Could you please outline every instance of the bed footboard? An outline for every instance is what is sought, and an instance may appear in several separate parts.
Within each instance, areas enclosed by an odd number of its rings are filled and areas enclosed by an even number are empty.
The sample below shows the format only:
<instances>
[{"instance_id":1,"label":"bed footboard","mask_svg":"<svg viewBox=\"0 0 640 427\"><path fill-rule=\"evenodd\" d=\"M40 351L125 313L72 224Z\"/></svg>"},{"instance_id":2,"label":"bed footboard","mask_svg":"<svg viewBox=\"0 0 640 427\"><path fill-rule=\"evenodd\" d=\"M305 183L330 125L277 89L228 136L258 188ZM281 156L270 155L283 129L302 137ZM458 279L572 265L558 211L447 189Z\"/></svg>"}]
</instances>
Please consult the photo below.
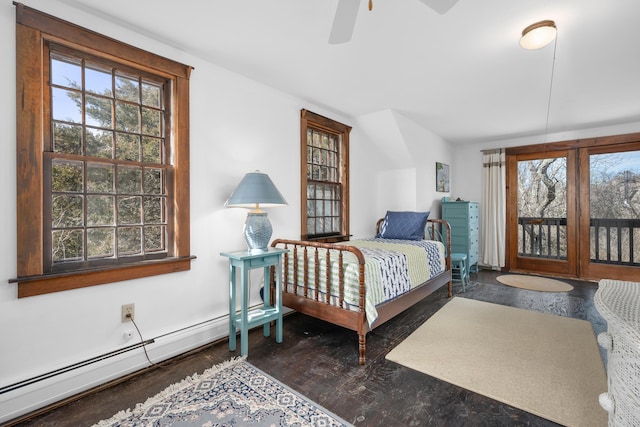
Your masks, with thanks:
<instances>
[{"instance_id":1,"label":"bed footboard","mask_svg":"<svg viewBox=\"0 0 640 427\"><path fill-rule=\"evenodd\" d=\"M345 244L334 244L282 239L272 241L271 246L289 250L283 256L283 289L282 300L284 306L308 315L355 331L358 335L359 363L364 366L366 359L366 335L373 327L377 327L435 291L445 284L448 284L448 296L451 297L451 273L449 231L449 225L445 220L429 220L424 234L435 240L446 234L445 251L446 255L446 270L409 292L381 305L379 315L374 326L370 326L366 316L365 258L359 248ZM345 299L345 277L348 270L352 293L354 280L354 265L357 266L356 278L358 291L356 298L350 293L349 304ZM272 273L271 293L275 288L275 277Z\"/></svg>"},{"instance_id":2,"label":"bed footboard","mask_svg":"<svg viewBox=\"0 0 640 427\"><path fill-rule=\"evenodd\" d=\"M285 278L292 277L292 282L285 280L283 286L283 305L303 313L355 331L359 336L359 362L364 365L366 348L365 336L368 331L365 309L365 287L364 276L365 258L358 248L346 245L282 239L275 239L270 246L290 250L283 257L283 274ZM358 301L357 306L348 304L345 300L345 253L352 253L357 261ZM274 289L274 282L270 287Z\"/></svg>"}]
</instances>

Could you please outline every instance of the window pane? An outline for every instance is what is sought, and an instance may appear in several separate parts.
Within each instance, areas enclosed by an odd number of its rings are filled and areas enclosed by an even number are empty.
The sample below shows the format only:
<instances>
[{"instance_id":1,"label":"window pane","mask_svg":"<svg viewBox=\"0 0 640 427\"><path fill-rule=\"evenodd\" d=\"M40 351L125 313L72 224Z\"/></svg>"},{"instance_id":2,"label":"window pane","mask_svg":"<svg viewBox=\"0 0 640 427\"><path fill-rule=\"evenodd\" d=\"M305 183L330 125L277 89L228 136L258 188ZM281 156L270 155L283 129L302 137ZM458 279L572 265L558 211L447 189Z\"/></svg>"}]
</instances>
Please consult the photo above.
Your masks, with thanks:
<instances>
[{"instance_id":1,"label":"window pane","mask_svg":"<svg viewBox=\"0 0 640 427\"><path fill-rule=\"evenodd\" d=\"M82 123L81 102L81 94L78 92L56 88L52 88L52 101L51 99L52 107L52 119L57 120L78 123Z\"/></svg>"},{"instance_id":2,"label":"window pane","mask_svg":"<svg viewBox=\"0 0 640 427\"><path fill-rule=\"evenodd\" d=\"M118 166L117 173L118 171L117 186L117 193L122 194L141 194L142 185L141 182L142 172L140 167Z\"/></svg>"},{"instance_id":3,"label":"window pane","mask_svg":"<svg viewBox=\"0 0 640 427\"><path fill-rule=\"evenodd\" d=\"M124 227L118 229L118 251L119 255L135 255L141 253L142 231L142 227Z\"/></svg>"},{"instance_id":4,"label":"window pane","mask_svg":"<svg viewBox=\"0 0 640 427\"><path fill-rule=\"evenodd\" d=\"M83 197L74 195L57 195L52 198L52 228L65 228L82 226L84 221L83 204Z\"/></svg>"},{"instance_id":5,"label":"window pane","mask_svg":"<svg viewBox=\"0 0 640 427\"><path fill-rule=\"evenodd\" d=\"M328 165L333 168L336 168L337 166L337 153L335 152L330 152L329 154Z\"/></svg>"},{"instance_id":6,"label":"window pane","mask_svg":"<svg viewBox=\"0 0 640 427\"><path fill-rule=\"evenodd\" d=\"M164 206L165 198L161 197L144 197L144 220L145 224L154 224L163 223L165 215L164 214L165 210Z\"/></svg>"},{"instance_id":7,"label":"window pane","mask_svg":"<svg viewBox=\"0 0 640 427\"><path fill-rule=\"evenodd\" d=\"M162 190L163 188L162 183L162 179L163 173L162 169L150 168L145 168L144 194L162 194Z\"/></svg>"},{"instance_id":8,"label":"window pane","mask_svg":"<svg viewBox=\"0 0 640 427\"><path fill-rule=\"evenodd\" d=\"M629 265L636 266L640 264L640 230L637 223L640 212L640 151L627 151L590 155L590 167L589 174L590 178L589 199L590 225L590 256L591 262Z\"/></svg>"},{"instance_id":9,"label":"window pane","mask_svg":"<svg viewBox=\"0 0 640 427\"><path fill-rule=\"evenodd\" d=\"M332 217L328 217L326 218L325 219L325 231L326 233L330 233L333 232L332 223L333 219Z\"/></svg>"},{"instance_id":10,"label":"window pane","mask_svg":"<svg viewBox=\"0 0 640 427\"><path fill-rule=\"evenodd\" d=\"M105 98L86 94L85 97L85 122L87 125L109 129L111 129L113 125L113 121L112 100Z\"/></svg>"},{"instance_id":11,"label":"window pane","mask_svg":"<svg viewBox=\"0 0 640 427\"><path fill-rule=\"evenodd\" d=\"M329 174L328 172L328 168L324 166L323 165L320 169L320 179L323 181L328 181Z\"/></svg>"},{"instance_id":12,"label":"window pane","mask_svg":"<svg viewBox=\"0 0 640 427\"><path fill-rule=\"evenodd\" d=\"M93 228L87 230L87 246L88 258L112 258L114 255L114 250L115 230L112 228L101 228L97 229Z\"/></svg>"},{"instance_id":13,"label":"window pane","mask_svg":"<svg viewBox=\"0 0 640 427\"><path fill-rule=\"evenodd\" d=\"M52 232L52 258L54 262L81 260L83 259L84 250L83 233L79 230L57 230Z\"/></svg>"},{"instance_id":14,"label":"window pane","mask_svg":"<svg viewBox=\"0 0 640 427\"><path fill-rule=\"evenodd\" d=\"M142 104L153 107L160 108L161 106L161 88L157 85L149 83L142 83Z\"/></svg>"},{"instance_id":15,"label":"window pane","mask_svg":"<svg viewBox=\"0 0 640 427\"><path fill-rule=\"evenodd\" d=\"M129 134L118 132L116 134L116 158L123 160L138 161L140 156L140 137L136 135Z\"/></svg>"},{"instance_id":16,"label":"window pane","mask_svg":"<svg viewBox=\"0 0 640 427\"><path fill-rule=\"evenodd\" d=\"M112 158L113 132L86 127L86 155L91 157Z\"/></svg>"},{"instance_id":17,"label":"window pane","mask_svg":"<svg viewBox=\"0 0 640 427\"><path fill-rule=\"evenodd\" d=\"M146 226L145 229L145 251L160 251L165 250L165 226Z\"/></svg>"},{"instance_id":18,"label":"window pane","mask_svg":"<svg viewBox=\"0 0 640 427\"><path fill-rule=\"evenodd\" d=\"M53 152L72 154L82 154L82 127L78 125L72 125L55 122L53 124Z\"/></svg>"},{"instance_id":19,"label":"window pane","mask_svg":"<svg viewBox=\"0 0 640 427\"><path fill-rule=\"evenodd\" d=\"M81 71L81 62L79 59L52 53L51 60L51 82L52 84L66 87L80 89L82 76Z\"/></svg>"},{"instance_id":20,"label":"window pane","mask_svg":"<svg viewBox=\"0 0 640 427\"><path fill-rule=\"evenodd\" d=\"M332 204L330 200L325 200L324 203L324 212L326 216L332 215L333 213L331 207L332 209Z\"/></svg>"},{"instance_id":21,"label":"window pane","mask_svg":"<svg viewBox=\"0 0 640 427\"><path fill-rule=\"evenodd\" d=\"M85 83L86 91L105 96L112 97L112 76L111 71L112 70L91 65L86 67L85 72Z\"/></svg>"},{"instance_id":22,"label":"window pane","mask_svg":"<svg viewBox=\"0 0 640 427\"><path fill-rule=\"evenodd\" d=\"M81 162L53 160L52 165L52 190L56 192L83 192L83 163Z\"/></svg>"},{"instance_id":23,"label":"window pane","mask_svg":"<svg viewBox=\"0 0 640 427\"><path fill-rule=\"evenodd\" d=\"M136 133L140 132L139 108L135 105L129 104L121 102L116 102L116 129Z\"/></svg>"},{"instance_id":24,"label":"window pane","mask_svg":"<svg viewBox=\"0 0 640 427\"><path fill-rule=\"evenodd\" d=\"M142 137L143 149L143 162L152 163L162 163L162 153L161 148L162 140L158 138Z\"/></svg>"},{"instance_id":25,"label":"window pane","mask_svg":"<svg viewBox=\"0 0 640 427\"><path fill-rule=\"evenodd\" d=\"M111 225L115 225L114 218L114 196L87 196L87 225L90 226Z\"/></svg>"},{"instance_id":26,"label":"window pane","mask_svg":"<svg viewBox=\"0 0 640 427\"><path fill-rule=\"evenodd\" d=\"M141 217L142 197L126 196L123 197L118 197L118 224L123 224L127 225L140 224L142 223Z\"/></svg>"},{"instance_id":27,"label":"window pane","mask_svg":"<svg viewBox=\"0 0 640 427\"><path fill-rule=\"evenodd\" d=\"M138 81L139 80L117 75L115 80L116 86L116 98L122 100L130 101L132 102L139 103L140 100L139 95L139 85Z\"/></svg>"},{"instance_id":28,"label":"window pane","mask_svg":"<svg viewBox=\"0 0 640 427\"><path fill-rule=\"evenodd\" d=\"M519 255L525 257L567 259L567 157L549 157L517 162L518 174L517 204L518 222L518 241Z\"/></svg>"},{"instance_id":29,"label":"window pane","mask_svg":"<svg viewBox=\"0 0 640 427\"><path fill-rule=\"evenodd\" d=\"M161 136L161 113L159 110L155 110L146 108L142 108L142 133L148 135L159 137Z\"/></svg>"},{"instance_id":30,"label":"window pane","mask_svg":"<svg viewBox=\"0 0 640 427\"><path fill-rule=\"evenodd\" d=\"M88 163L87 168L87 191L95 193L114 193L114 166L109 164Z\"/></svg>"}]
</instances>

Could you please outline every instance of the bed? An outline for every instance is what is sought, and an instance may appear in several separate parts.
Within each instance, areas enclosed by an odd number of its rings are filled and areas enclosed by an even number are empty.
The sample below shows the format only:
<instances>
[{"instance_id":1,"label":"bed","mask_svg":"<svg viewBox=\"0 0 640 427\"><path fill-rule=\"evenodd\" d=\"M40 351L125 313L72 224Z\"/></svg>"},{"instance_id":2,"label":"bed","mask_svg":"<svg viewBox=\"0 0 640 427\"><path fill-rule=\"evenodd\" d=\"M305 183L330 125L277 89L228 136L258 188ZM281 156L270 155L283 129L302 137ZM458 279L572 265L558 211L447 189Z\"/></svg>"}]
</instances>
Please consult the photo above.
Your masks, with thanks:
<instances>
[{"instance_id":1,"label":"bed","mask_svg":"<svg viewBox=\"0 0 640 427\"><path fill-rule=\"evenodd\" d=\"M283 260L283 305L299 312L355 331L358 335L359 363L364 366L366 359L366 334L447 284L449 298L452 294L450 250L450 227L445 220L424 218L419 237L415 238L415 230L411 240L399 239L394 237L406 237L401 233L395 236L390 231L391 218L388 211L386 217L377 221L375 238L337 243L323 243L307 241L275 239L270 246L289 249ZM271 292L275 285L272 274Z\"/></svg>"}]
</instances>

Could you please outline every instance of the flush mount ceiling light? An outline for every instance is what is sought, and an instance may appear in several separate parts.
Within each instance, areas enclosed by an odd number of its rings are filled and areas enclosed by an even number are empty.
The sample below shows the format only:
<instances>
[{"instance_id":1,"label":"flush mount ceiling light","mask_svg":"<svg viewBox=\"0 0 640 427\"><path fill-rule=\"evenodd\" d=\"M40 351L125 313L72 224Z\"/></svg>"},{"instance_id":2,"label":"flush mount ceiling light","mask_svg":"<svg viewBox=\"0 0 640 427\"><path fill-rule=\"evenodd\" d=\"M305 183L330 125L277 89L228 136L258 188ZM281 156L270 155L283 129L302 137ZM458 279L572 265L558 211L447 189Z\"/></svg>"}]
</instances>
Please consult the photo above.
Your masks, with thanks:
<instances>
[{"instance_id":1,"label":"flush mount ceiling light","mask_svg":"<svg viewBox=\"0 0 640 427\"><path fill-rule=\"evenodd\" d=\"M519 44L525 49L532 50L539 49L547 45L555 38L557 29L554 21L550 20L542 20L544 21L537 22L525 28L522 32L522 37Z\"/></svg>"}]
</instances>

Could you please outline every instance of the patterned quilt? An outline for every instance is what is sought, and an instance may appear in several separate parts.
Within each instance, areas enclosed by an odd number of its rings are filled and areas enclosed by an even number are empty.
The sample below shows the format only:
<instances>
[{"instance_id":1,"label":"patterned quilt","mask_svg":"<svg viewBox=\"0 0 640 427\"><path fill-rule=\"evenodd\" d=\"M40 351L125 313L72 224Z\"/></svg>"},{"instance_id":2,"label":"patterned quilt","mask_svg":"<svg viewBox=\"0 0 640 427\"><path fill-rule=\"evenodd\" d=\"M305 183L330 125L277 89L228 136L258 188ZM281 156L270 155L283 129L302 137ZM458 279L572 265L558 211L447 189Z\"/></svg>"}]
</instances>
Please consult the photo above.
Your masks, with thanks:
<instances>
[{"instance_id":1,"label":"patterned quilt","mask_svg":"<svg viewBox=\"0 0 640 427\"><path fill-rule=\"evenodd\" d=\"M381 303L394 299L444 271L446 267L444 246L441 242L424 240L413 241L373 238L346 242L350 246L358 247L365 258L365 286L366 290L365 309L370 327L372 328L378 316L376 306ZM357 310L359 302L358 264L355 255L349 252L343 252L345 285L343 307ZM330 251L331 285L330 294L332 302L336 304L338 292L338 251ZM326 279L326 251L321 248L318 252L319 260L319 277L318 290L320 299L325 299L327 290ZM308 247L308 258L309 289L315 293L315 248ZM298 259L298 284L303 283L304 259L300 253ZM294 268L290 265L287 281L290 293L293 289Z\"/></svg>"}]
</instances>

